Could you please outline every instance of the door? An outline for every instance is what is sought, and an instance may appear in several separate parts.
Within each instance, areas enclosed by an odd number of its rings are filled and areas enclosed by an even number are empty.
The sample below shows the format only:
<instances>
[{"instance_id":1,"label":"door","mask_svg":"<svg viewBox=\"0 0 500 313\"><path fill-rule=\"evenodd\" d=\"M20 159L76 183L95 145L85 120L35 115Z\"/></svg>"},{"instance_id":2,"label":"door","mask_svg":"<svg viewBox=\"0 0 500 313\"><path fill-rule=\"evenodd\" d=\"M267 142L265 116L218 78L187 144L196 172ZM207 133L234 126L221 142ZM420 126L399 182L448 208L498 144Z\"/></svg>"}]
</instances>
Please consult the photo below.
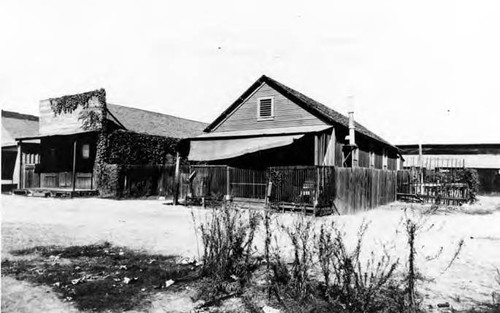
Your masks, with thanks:
<instances>
[{"instance_id":1,"label":"door","mask_svg":"<svg viewBox=\"0 0 500 313\"><path fill-rule=\"evenodd\" d=\"M39 174L35 173L35 165L33 164L26 164L22 167L24 167L24 177L23 182L24 188L35 188L40 187L40 185Z\"/></svg>"}]
</instances>

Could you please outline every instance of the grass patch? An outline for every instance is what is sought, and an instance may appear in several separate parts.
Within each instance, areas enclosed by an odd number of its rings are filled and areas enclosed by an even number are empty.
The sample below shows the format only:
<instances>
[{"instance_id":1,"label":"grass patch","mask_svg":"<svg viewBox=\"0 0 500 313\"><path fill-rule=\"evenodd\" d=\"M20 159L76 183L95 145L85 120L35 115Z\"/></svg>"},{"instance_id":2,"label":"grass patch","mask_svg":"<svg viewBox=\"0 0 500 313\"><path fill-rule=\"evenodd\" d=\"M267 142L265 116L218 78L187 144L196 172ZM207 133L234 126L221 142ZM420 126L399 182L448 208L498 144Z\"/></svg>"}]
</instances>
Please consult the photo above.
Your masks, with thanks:
<instances>
[{"instance_id":1,"label":"grass patch","mask_svg":"<svg viewBox=\"0 0 500 313\"><path fill-rule=\"evenodd\" d=\"M116 247L107 243L83 246L60 247L56 246L42 246L10 252L18 256L38 255L38 258L2 261L2 275L10 275L19 280L25 280L33 283L51 286L54 290L63 300L74 302L76 307L81 310L102 311L123 311L140 308L145 305L150 294L156 290L165 288L167 280L182 281L188 281L198 277L197 270L193 264L177 264L175 256L152 255L120 247Z\"/></svg>"}]
</instances>

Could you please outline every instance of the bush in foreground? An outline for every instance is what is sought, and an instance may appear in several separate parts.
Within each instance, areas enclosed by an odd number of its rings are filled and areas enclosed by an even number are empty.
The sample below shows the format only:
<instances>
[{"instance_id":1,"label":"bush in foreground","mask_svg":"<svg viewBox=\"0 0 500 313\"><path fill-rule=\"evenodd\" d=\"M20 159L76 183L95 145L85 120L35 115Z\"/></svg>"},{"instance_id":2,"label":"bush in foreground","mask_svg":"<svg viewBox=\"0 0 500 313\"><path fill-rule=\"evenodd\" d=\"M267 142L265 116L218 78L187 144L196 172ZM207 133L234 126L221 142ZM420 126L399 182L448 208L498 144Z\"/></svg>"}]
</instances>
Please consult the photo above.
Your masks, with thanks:
<instances>
[{"instance_id":1,"label":"bush in foreground","mask_svg":"<svg viewBox=\"0 0 500 313\"><path fill-rule=\"evenodd\" d=\"M228 294L240 294L241 290L250 279L252 273L257 267L258 263L255 258L255 250L253 245L255 234L259 226L261 219L260 215L257 211L243 210L229 205L226 205L220 208L213 209L207 220L200 225L201 237L203 246L203 250L201 276L210 279L209 286L213 286L210 296L215 297L219 294L223 293Z\"/></svg>"}]
</instances>

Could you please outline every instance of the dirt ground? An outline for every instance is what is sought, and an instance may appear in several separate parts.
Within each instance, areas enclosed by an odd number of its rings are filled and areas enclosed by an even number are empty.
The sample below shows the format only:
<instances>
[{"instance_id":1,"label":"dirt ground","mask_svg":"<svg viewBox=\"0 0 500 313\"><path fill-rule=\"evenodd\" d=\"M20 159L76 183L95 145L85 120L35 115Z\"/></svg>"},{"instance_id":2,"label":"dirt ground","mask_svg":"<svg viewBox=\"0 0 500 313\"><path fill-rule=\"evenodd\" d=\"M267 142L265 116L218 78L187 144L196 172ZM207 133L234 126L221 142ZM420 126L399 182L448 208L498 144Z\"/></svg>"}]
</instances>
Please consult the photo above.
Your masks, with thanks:
<instances>
[{"instance_id":1,"label":"dirt ground","mask_svg":"<svg viewBox=\"0 0 500 313\"><path fill-rule=\"evenodd\" d=\"M165 205L162 201L152 200L57 199L2 195L1 224L2 259L12 257L8 251L43 245L72 245L91 244L101 241L108 241L116 245L168 255L198 257L198 248L192 212L198 222L204 219L208 210ZM419 286L425 298L425 305L449 302L456 309L467 309L479 302L491 302L493 290L499 291L500 287L495 280L495 269L500 267L500 197L480 198L479 204L458 209L441 209L429 216L423 217L424 226L417 238L418 268L425 279ZM405 262L407 253L407 241L403 223L405 216L417 219L422 219L420 212L430 207L426 206L397 203L374 210L349 216L333 216L314 219L317 224L334 221L343 227L348 238L354 242L358 228L363 221L370 223L365 237L364 250L366 255L371 253L380 254L385 251ZM60 301L49 288L17 281L9 277L2 277L2 312L67 312L74 309L71 304ZM151 312L189 312L193 305L183 297L176 297L170 294L160 293L152 299ZM280 214L275 217L280 224L290 225L298 217L293 214ZM458 243L463 239L464 244L457 258L450 268L445 270L456 251ZM279 248L286 252L291 250L285 237L278 237Z\"/></svg>"}]
</instances>

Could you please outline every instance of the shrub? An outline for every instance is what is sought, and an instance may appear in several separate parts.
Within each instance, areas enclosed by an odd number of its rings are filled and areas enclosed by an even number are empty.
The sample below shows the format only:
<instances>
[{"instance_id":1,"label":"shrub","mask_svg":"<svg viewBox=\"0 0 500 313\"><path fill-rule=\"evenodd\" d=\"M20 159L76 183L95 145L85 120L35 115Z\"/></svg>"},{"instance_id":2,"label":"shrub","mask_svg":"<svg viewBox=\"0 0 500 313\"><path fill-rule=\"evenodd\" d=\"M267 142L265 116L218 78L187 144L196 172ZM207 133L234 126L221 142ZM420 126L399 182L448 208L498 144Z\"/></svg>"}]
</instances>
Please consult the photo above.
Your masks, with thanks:
<instances>
[{"instance_id":1,"label":"shrub","mask_svg":"<svg viewBox=\"0 0 500 313\"><path fill-rule=\"evenodd\" d=\"M368 224L363 223L359 230L354 248L349 250L345 242L344 234L335 223L321 225L319 232L315 232L313 220L301 216L289 227L281 227L281 231L291 240L293 256L290 264L285 263L279 249L271 256L270 287L277 299L287 312L352 312L356 313L373 312L407 312L409 307L406 297L406 290L403 286L403 281L395 279L395 272L399 264L399 260L393 260L386 254L378 259L373 251L368 261L363 265L360 259L363 239ZM317 260L323 281L319 280L314 274L316 269L314 265ZM266 243L270 237L268 233L266 237Z\"/></svg>"},{"instance_id":2,"label":"shrub","mask_svg":"<svg viewBox=\"0 0 500 313\"><path fill-rule=\"evenodd\" d=\"M312 220L301 215L290 227L281 227L290 240L293 248L293 261L290 269L284 264L281 258L277 253L275 256L275 263L273 266L273 273L277 288L283 287L281 292L285 291L295 298L304 299L308 297L311 293L311 284L310 273L313 265L314 247L311 243L314 237Z\"/></svg>"},{"instance_id":3,"label":"shrub","mask_svg":"<svg viewBox=\"0 0 500 313\"><path fill-rule=\"evenodd\" d=\"M256 211L244 210L238 209L231 205L226 205L220 208L215 208L209 216L207 221L200 226L203 249L202 267L201 272L202 276L212 279L216 282L237 281L241 287L245 285L251 277L252 272L256 269L257 264L254 257L254 249L253 244L255 233L260 223L261 217Z\"/></svg>"},{"instance_id":4,"label":"shrub","mask_svg":"<svg viewBox=\"0 0 500 313\"><path fill-rule=\"evenodd\" d=\"M479 176L477 170L468 168L463 170L463 172L461 172L462 180L468 185L469 189L469 202L472 203L476 201L480 182L479 181Z\"/></svg>"},{"instance_id":5,"label":"shrub","mask_svg":"<svg viewBox=\"0 0 500 313\"><path fill-rule=\"evenodd\" d=\"M393 278L395 270L399 264L399 260L394 261L386 254L377 260L374 251L364 267L360 260L362 248L363 237L368 225L363 223L359 230L356 245L350 253L345 243L344 235L335 224L331 223L328 227L322 225L316 241L318 248L318 258L323 276L325 286L323 295L331 309L335 309L345 312L403 312L405 308L405 303L403 298L404 292Z\"/></svg>"}]
</instances>

